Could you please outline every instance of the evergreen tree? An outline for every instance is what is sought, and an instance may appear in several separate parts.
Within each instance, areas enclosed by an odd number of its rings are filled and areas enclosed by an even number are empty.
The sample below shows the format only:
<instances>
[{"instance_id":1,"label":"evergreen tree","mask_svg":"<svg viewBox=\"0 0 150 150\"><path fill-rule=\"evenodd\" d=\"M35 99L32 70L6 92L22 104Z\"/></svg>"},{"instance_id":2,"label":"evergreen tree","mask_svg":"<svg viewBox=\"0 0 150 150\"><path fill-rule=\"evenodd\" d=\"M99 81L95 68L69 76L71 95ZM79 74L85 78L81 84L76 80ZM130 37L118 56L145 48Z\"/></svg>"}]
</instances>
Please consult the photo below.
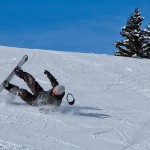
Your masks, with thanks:
<instances>
[{"instance_id":1,"label":"evergreen tree","mask_svg":"<svg viewBox=\"0 0 150 150\"><path fill-rule=\"evenodd\" d=\"M143 56L145 58L149 58L150 60L150 24L148 27L147 25L147 30L143 31L144 35L143 38L144 42L143 40L142 50Z\"/></svg>"},{"instance_id":2,"label":"evergreen tree","mask_svg":"<svg viewBox=\"0 0 150 150\"><path fill-rule=\"evenodd\" d=\"M120 51L116 51L115 54L116 56L120 56L133 57L131 56L135 55L139 57L142 57L142 53L141 49L144 38L143 40L143 32L140 28L141 24L144 19L141 15L140 11L137 7L134 12L135 13L132 13L130 17L127 21L126 26L122 28L122 32L119 33L126 39L124 40L115 42L115 47Z\"/></svg>"}]
</instances>

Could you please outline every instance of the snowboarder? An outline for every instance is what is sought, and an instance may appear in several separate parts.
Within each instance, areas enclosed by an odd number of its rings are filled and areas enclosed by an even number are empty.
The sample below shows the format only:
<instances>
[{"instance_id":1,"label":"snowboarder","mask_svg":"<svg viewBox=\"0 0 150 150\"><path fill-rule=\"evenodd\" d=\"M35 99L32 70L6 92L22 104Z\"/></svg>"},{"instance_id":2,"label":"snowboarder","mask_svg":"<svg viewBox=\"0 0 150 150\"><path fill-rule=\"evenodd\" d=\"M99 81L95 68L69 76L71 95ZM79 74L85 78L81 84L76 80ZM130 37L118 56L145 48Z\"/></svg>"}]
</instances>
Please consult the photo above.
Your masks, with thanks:
<instances>
[{"instance_id":1,"label":"snowboarder","mask_svg":"<svg viewBox=\"0 0 150 150\"><path fill-rule=\"evenodd\" d=\"M16 95L20 96L22 100L24 100L27 104L35 106L38 106L39 102L41 104L50 104L59 107L62 102L62 100L65 94L65 88L63 85L59 85L59 84L55 78L49 71L45 70L44 73L49 79L51 83L52 87L49 91L44 91L44 90L35 79L32 75L26 72L25 72L20 68L16 68L15 71L15 75L24 80L29 88L30 88L33 94L32 94L25 89L22 89L17 86L10 83L6 81L3 85L6 90L15 95Z\"/></svg>"}]
</instances>

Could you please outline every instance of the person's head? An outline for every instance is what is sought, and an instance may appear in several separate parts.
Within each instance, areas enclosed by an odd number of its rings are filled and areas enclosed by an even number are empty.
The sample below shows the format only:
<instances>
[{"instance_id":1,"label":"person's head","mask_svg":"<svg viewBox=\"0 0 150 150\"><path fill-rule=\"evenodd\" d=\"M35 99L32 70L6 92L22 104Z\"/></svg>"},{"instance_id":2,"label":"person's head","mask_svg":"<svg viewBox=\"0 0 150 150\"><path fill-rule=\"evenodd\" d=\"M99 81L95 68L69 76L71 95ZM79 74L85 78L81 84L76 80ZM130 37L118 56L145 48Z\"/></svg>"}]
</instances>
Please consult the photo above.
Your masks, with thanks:
<instances>
[{"instance_id":1,"label":"person's head","mask_svg":"<svg viewBox=\"0 0 150 150\"><path fill-rule=\"evenodd\" d=\"M65 87L62 85L57 85L53 90L53 94L56 95L60 95L65 92Z\"/></svg>"}]
</instances>

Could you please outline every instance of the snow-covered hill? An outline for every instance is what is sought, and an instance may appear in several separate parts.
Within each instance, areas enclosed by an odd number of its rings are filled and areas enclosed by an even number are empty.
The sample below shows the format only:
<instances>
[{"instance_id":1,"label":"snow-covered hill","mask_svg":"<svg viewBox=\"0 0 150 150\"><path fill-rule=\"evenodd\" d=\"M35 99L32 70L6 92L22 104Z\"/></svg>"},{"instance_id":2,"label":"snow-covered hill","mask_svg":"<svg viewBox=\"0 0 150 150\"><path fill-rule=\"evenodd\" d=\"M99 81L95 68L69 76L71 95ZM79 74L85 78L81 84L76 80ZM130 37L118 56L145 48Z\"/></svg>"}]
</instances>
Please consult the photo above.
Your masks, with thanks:
<instances>
[{"instance_id":1,"label":"snow-covered hill","mask_svg":"<svg viewBox=\"0 0 150 150\"><path fill-rule=\"evenodd\" d=\"M18 97L10 95L4 89L0 94L0 150L49 150L150 150L150 60L144 59L135 59L103 55L89 54L73 53L54 51L35 50L5 47L1 46L0 49L0 81L1 83L16 65L20 59L25 54L29 56L29 60L23 67L24 70L32 74L45 90L48 90L51 86L47 78L43 73L45 69L49 70L58 80L60 84L66 85L66 92L72 92L76 100L75 105L69 106L65 98L64 98L59 112L50 111L48 114L40 113L38 107L29 106ZM22 88L26 88L29 90L23 81L16 77L11 81Z\"/></svg>"}]
</instances>

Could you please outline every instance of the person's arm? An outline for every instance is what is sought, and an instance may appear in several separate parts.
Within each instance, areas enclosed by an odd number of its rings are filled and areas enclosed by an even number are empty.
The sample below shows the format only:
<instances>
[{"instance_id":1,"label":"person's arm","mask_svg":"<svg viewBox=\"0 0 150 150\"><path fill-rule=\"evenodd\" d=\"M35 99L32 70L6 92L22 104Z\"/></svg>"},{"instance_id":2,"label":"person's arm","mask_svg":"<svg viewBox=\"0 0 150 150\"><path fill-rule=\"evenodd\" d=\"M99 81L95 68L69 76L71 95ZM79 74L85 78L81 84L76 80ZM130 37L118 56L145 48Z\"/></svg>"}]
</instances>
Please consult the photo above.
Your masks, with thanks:
<instances>
[{"instance_id":1,"label":"person's arm","mask_svg":"<svg viewBox=\"0 0 150 150\"><path fill-rule=\"evenodd\" d=\"M57 86L59 84L56 79L49 71L45 70L44 73L45 74L46 74L50 81L53 88Z\"/></svg>"}]
</instances>

